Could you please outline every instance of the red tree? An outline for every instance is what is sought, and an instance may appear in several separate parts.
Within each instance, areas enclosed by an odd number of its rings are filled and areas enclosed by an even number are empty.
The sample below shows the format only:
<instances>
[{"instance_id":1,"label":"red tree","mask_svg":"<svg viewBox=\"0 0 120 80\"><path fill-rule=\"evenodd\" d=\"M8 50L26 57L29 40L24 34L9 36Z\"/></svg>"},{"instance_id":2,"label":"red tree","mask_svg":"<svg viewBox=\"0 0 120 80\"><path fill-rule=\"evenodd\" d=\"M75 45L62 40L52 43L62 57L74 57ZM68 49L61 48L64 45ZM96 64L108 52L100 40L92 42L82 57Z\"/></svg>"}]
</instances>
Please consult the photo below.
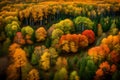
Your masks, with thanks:
<instances>
[{"instance_id":1,"label":"red tree","mask_svg":"<svg viewBox=\"0 0 120 80\"><path fill-rule=\"evenodd\" d=\"M94 43L95 39L95 35L93 31L91 30L86 30L82 32L82 35L84 35L88 38L89 44L90 44Z\"/></svg>"}]
</instances>

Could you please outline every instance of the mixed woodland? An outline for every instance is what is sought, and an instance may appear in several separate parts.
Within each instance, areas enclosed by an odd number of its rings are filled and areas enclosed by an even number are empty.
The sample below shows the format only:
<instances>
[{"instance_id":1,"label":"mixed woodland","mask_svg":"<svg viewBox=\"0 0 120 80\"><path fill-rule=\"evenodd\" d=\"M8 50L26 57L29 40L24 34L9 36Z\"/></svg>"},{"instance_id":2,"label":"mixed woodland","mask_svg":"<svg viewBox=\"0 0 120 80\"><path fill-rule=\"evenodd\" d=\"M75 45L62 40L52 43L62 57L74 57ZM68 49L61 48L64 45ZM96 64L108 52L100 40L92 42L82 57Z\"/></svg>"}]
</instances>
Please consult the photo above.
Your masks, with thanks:
<instances>
[{"instance_id":1,"label":"mixed woodland","mask_svg":"<svg viewBox=\"0 0 120 80\"><path fill-rule=\"evenodd\" d=\"M7 65L3 72L1 66L0 66L0 77L3 80L119 80L120 76L120 4L119 0L112 1L106 0L101 1L95 0L86 1L88 0L81 1L83 0L79 0L73 1L75 0L67 1L61 0L57 1L53 1L31 0L14 0L14 2L9 0L0 1L0 58L4 57L8 60L6 63ZM0 65L1 65L5 62L3 60L2 64L0 61Z\"/></svg>"}]
</instances>

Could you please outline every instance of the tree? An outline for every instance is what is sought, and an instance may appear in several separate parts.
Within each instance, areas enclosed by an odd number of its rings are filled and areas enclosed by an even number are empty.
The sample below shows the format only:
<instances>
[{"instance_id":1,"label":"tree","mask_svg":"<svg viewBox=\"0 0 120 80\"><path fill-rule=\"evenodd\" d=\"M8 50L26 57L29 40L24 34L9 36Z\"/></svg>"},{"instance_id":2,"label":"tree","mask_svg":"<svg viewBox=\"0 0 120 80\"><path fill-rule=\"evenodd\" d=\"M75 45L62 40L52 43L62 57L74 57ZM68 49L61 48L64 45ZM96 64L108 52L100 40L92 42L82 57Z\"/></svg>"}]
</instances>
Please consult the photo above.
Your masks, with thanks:
<instances>
[{"instance_id":1,"label":"tree","mask_svg":"<svg viewBox=\"0 0 120 80\"><path fill-rule=\"evenodd\" d=\"M19 21L17 17L15 16L6 16L8 17L4 17L6 18L4 19L6 24L11 24L13 21L18 22Z\"/></svg>"},{"instance_id":2,"label":"tree","mask_svg":"<svg viewBox=\"0 0 120 80\"><path fill-rule=\"evenodd\" d=\"M18 71L15 65L13 64L12 64L8 66L7 71L7 80L17 80L19 77Z\"/></svg>"},{"instance_id":3,"label":"tree","mask_svg":"<svg viewBox=\"0 0 120 80\"><path fill-rule=\"evenodd\" d=\"M106 16L108 17L102 18L100 19L100 23L102 26L103 32L105 32L109 30L110 28L111 23L110 22L110 17Z\"/></svg>"},{"instance_id":4,"label":"tree","mask_svg":"<svg viewBox=\"0 0 120 80\"><path fill-rule=\"evenodd\" d=\"M30 26L26 26L22 28L21 31L23 35L29 34L28 35L32 36L34 32L33 28Z\"/></svg>"},{"instance_id":5,"label":"tree","mask_svg":"<svg viewBox=\"0 0 120 80\"><path fill-rule=\"evenodd\" d=\"M110 61L113 63L117 63L115 64L119 63L120 59L120 57L119 59L120 55L119 52L118 52L114 50L110 52Z\"/></svg>"},{"instance_id":6,"label":"tree","mask_svg":"<svg viewBox=\"0 0 120 80\"><path fill-rule=\"evenodd\" d=\"M64 33L65 34L69 33L73 31L74 31L74 27L73 23L70 19L66 19L61 21L60 22L55 24L55 28L58 29L62 30Z\"/></svg>"},{"instance_id":7,"label":"tree","mask_svg":"<svg viewBox=\"0 0 120 80\"><path fill-rule=\"evenodd\" d=\"M76 30L77 32L81 32L85 30L86 29L93 29L93 24L94 24L90 19L86 17L79 16L75 18L74 21L74 22L76 26Z\"/></svg>"},{"instance_id":8,"label":"tree","mask_svg":"<svg viewBox=\"0 0 120 80\"><path fill-rule=\"evenodd\" d=\"M101 36L103 32L101 24L98 24L97 28L98 27L97 35L100 37Z\"/></svg>"},{"instance_id":9,"label":"tree","mask_svg":"<svg viewBox=\"0 0 120 80\"><path fill-rule=\"evenodd\" d=\"M99 45L101 46L94 47L88 50L88 56L90 56L93 60L95 63L99 61L101 62L103 60L109 55L110 50L108 46L106 45Z\"/></svg>"},{"instance_id":10,"label":"tree","mask_svg":"<svg viewBox=\"0 0 120 80\"><path fill-rule=\"evenodd\" d=\"M28 73L27 80L40 80L39 74L38 70L34 69L33 69Z\"/></svg>"},{"instance_id":11,"label":"tree","mask_svg":"<svg viewBox=\"0 0 120 80\"><path fill-rule=\"evenodd\" d=\"M111 65L106 61L104 62L103 62L99 65L99 69L96 71L95 80L100 80L107 79L111 79L111 75L117 71L117 66L115 64L111 64Z\"/></svg>"},{"instance_id":12,"label":"tree","mask_svg":"<svg viewBox=\"0 0 120 80\"><path fill-rule=\"evenodd\" d=\"M32 27L30 26L26 26L22 28L21 31L23 35L24 37L25 35L26 43L31 44L34 42L31 40L33 37L34 31Z\"/></svg>"},{"instance_id":13,"label":"tree","mask_svg":"<svg viewBox=\"0 0 120 80\"><path fill-rule=\"evenodd\" d=\"M79 69L79 73L80 79L81 79L84 80L82 79L87 80L93 80L94 77L93 77L95 73L96 69L96 66L93 60L91 59L90 59L89 55L88 57L83 57L81 60L79 65L80 65ZM84 75L83 73L84 71Z\"/></svg>"},{"instance_id":14,"label":"tree","mask_svg":"<svg viewBox=\"0 0 120 80\"><path fill-rule=\"evenodd\" d=\"M114 35L110 35L106 38L103 38L102 42L101 40L101 44L105 44L109 46L108 47L112 50L115 49L113 50L119 51L119 49L118 49L120 45L119 42L119 36L118 35L112 36Z\"/></svg>"},{"instance_id":15,"label":"tree","mask_svg":"<svg viewBox=\"0 0 120 80\"><path fill-rule=\"evenodd\" d=\"M14 41L12 41L22 45L25 44L25 39L24 41L23 36L21 32L17 32L14 38Z\"/></svg>"},{"instance_id":16,"label":"tree","mask_svg":"<svg viewBox=\"0 0 120 80\"><path fill-rule=\"evenodd\" d=\"M15 51L14 55L13 53L13 59L14 63L17 67L21 67L26 65L27 64L27 60L25 51L20 48L17 48ZM19 53L19 54L18 55L18 53Z\"/></svg>"},{"instance_id":17,"label":"tree","mask_svg":"<svg viewBox=\"0 0 120 80\"><path fill-rule=\"evenodd\" d=\"M67 53L71 52L76 53L78 50L78 48L84 48L88 46L88 39L85 35L77 34L79 35L75 34L68 34L66 35L62 35L62 36L59 41L59 44L63 51L66 51Z\"/></svg>"},{"instance_id":18,"label":"tree","mask_svg":"<svg viewBox=\"0 0 120 80\"><path fill-rule=\"evenodd\" d=\"M67 64L68 66L67 61L65 57L58 57L56 63L56 69L59 70L63 67L67 68Z\"/></svg>"},{"instance_id":19,"label":"tree","mask_svg":"<svg viewBox=\"0 0 120 80\"><path fill-rule=\"evenodd\" d=\"M9 50L10 54L9 52L10 56L13 56L15 52L16 49L21 47L20 46L20 45L16 43L14 43L10 45L9 48Z\"/></svg>"},{"instance_id":20,"label":"tree","mask_svg":"<svg viewBox=\"0 0 120 80\"><path fill-rule=\"evenodd\" d=\"M37 42L45 40L45 38L47 35L47 33L45 29L43 28L45 27L41 27L39 28L35 31L35 35L37 40Z\"/></svg>"},{"instance_id":21,"label":"tree","mask_svg":"<svg viewBox=\"0 0 120 80\"><path fill-rule=\"evenodd\" d=\"M6 38L6 39L3 44L2 49L3 53L8 53L9 51L9 47L11 43L11 42L10 38Z\"/></svg>"},{"instance_id":22,"label":"tree","mask_svg":"<svg viewBox=\"0 0 120 80\"><path fill-rule=\"evenodd\" d=\"M11 37L15 36L16 32L20 31L21 28L20 27L19 23L15 21L12 21L12 23L6 25L5 29L5 33L6 32L8 37L13 38Z\"/></svg>"},{"instance_id":23,"label":"tree","mask_svg":"<svg viewBox=\"0 0 120 80\"><path fill-rule=\"evenodd\" d=\"M46 50L46 46L42 45L40 46L35 46L34 50L34 54L36 54L40 59L41 54L42 56L43 54Z\"/></svg>"},{"instance_id":24,"label":"tree","mask_svg":"<svg viewBox=\"0 0 120 80\"><path fill-rule=\"evenodd\" d=\"M61 69L56 72L53 80L67 80L68 78L68 74L67 76L68 73L65 67L62 67Z\"/></svg>"},{"instance_id":25,"label":"tree","mask_svg":"<svg viewBox=\"0 0 120 80\"><path fill-rule=\"evenodd\" d=\"M64 34L62 30L58 29L54 29L56 30L53 30L51 38L54 39L58 39Z\"/></svg>"},{"instance_id":26,"label":"tree","mask_svg":"<svg viewBox=\"0 0 120 80\"><path fill-rule=\"evenodd\" d=\"M50 55L50 59L51 65L55 65L57 57L58 57L58 53L56 49L54 47L50 47L49 50Z\"/></svg>"},{"instance_id":27,"label":"tree","mask_svg":"<svg viewBox=\"0 0 120 80\"><path fill-rule=\"evenodd\" d=\"M117 35L118 31L119 31L115 22L115 20L113 20L113 21L110 28L109 33L111 35Z\"/></svg>"},{"instance_id":28,"label":"tree","mask_svg":"<svg viewBox=\"0 0 120 80\"><path fill-rule=\"evenodd\" d=\"M22 79L22 67L26 66L28 62L27 59L25 51L23 50L19 47L18 46L18 45L14 43L14 44L10 46L10 50L13 49L14 49L14 52L12 52L11 59L12 64L10 64L10 66L8 68L7 72L11 70L10 69L14 70L10 72L12 73L10 74L8 74L8 80L11 79L13 80L14 78L17 79L19 78Z\"/></svg>"},{"instance_id":29,"label":"tree","mask_svg":"<svg viewBox=\"0 0 120 80\"><path fill-rule=\"evenodd\" d=\"M95 35L93 31L91 30L86 30L82 32L82 35L84 35L88 38L89 44L90 44L94 43L95 39Z\"/></svg>"},{"instance_id":30,"label":"tree","mask_svg":"<svg viewBox=\"0 0 120 80\"><path fill-rule=\"evenodd\" d=\"M50 54L47 50L46 53L45 51L41 57L39 64L42 69L46 71L46 70L50 69Z\"/></svg>"},{"instance_id":31,"label":"tree","mask_svg":"<svg viewBox=\"0 0 120 80\"><path fill-rule=\"evenodd\" d=\"M78 77L77 71L72 71L70 75L70 80L79 80L79 75Z\"/></svg>"},{"instance_id":32,"label":"tree","mask_svg":"<svg viewBox=\"0 0 120 80\"><path fill-rule=\"evenodd\" d=\"M55 48L51 47L50 46L49 51L51 58L56 58L58 55L58 53Z\"/></svg>"},{"instance_id":33,"label":"tree","mask_svg":"<svg viewBox=\"0 0 120 80\"><path fill-rule=\"evenodd\" d=\"M33 65L38 64L39 59L37 55L34 53L32 55L31 62Z\"/></svg>"},{"instance_id":34,"label":"tree","mask_svg":"<svg viewBox=\"0 0 120 80\"><path fill-rule=\"evenodd\" d=\"M79 35L79 46L80 48L84 48L88 46L89 40L87 37L88 36L83 35Z\"/></svg>"}]
</instances>

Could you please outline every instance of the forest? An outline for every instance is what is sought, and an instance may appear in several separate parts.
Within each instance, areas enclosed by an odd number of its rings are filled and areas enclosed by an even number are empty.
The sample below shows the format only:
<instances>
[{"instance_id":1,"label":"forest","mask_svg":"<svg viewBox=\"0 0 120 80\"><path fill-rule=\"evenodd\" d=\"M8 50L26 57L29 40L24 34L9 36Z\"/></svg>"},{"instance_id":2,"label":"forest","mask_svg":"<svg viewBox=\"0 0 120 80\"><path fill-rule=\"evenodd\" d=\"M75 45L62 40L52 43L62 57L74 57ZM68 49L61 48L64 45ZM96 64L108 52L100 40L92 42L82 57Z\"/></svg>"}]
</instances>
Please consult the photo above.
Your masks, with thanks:
<instances>
[{"instance_id":1,"label":"forest","mask_svg":"<svg viewBox=\"0 0 120 80\"><path fill-rule=\"evenodd\" d=\"M120 0L0 0L0 80L119 80L120 76Z\"/></svg>"}]
</instances>

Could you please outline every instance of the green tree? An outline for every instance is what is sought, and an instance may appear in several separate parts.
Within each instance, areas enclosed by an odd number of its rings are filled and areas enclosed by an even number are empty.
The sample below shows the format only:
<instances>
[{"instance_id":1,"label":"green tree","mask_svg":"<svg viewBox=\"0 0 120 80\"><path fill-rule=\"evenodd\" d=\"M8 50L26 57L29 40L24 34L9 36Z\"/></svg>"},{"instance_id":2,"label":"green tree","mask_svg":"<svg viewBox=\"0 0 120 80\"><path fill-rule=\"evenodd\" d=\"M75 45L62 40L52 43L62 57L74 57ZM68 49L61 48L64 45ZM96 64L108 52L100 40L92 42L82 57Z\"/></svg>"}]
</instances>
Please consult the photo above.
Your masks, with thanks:
<instances>
[{"instance_id":1,"label":"green tree","mask_svg":"<svg viewBox=\"0 0 120 80\"><path fill-rule=\"evenodd\" d=\"M77 71L72 71L70 74L70 80L79 80L79 75L78 77Z\"/></svg>"},{"instance_id":2,"label":"green tree","mask_svg":"<svg viewBox=\"0 0 120 80\"><path fill-rule=\"evenodd\" d=\"M56 30L53 30L51 38L54 39L58 39L64 34L62 30L58 29L54 29Z\"/></svg>"},{"instance_id":3,"label":"green tree","mask_svg":"<svg viewBox=\"0 0 120 80\"><path fill-rule=\"evenodd\" d=\"M31 63L34 64L32 65L38 64L39 58L35 53L32 53Z\"/></svg>"},{"instance_id":4,"label":"green tree","mask_svg":"<svg viewBox=\"0 0 120 80\"><path fill-rule=\"evenodd\" d=\"M79 16L75 18L74 21L76 28L75 27L76 32L81 32L85 30L86 29L93 29L94 22L92 22L89 18L80 16Z\"/></svg>"},{"instance_id":5,"label":"green tree","mask_svg":"<svg viewBox=\"0 0 120 80\"><path fill-rule=\"evenodd\" d=\"M11 43L11 42L10 38L7 38L3 44L2 50L4 54L5 52L5 54L9 52L9 50L8 50Z\"/></svg>"},{"instance_id":6,"label":"green tree","mask_svg":"<svg viewBox=\"0 0 120 80\"><path fill-rule=\"evenodd\" d=\"M21 28L20 27L19 23L15 21L12 21L12 23L6 25L5 30L6 33L8 37L13 38L11 37L15 36L16 32L20 31Z\"/></svg>"},{"instance_id":7,"label":"green tree","mask_svg":"<svg viewBox=\"0 0 120 80\"><path fill-rule=\"evenodd\" d=\"M62 68L55 73L54 80L67 80L68 78L68 74L67 76L68 73L66 69L67 68L62 67L64 68Z\"/></svg>"}]
</instances>

